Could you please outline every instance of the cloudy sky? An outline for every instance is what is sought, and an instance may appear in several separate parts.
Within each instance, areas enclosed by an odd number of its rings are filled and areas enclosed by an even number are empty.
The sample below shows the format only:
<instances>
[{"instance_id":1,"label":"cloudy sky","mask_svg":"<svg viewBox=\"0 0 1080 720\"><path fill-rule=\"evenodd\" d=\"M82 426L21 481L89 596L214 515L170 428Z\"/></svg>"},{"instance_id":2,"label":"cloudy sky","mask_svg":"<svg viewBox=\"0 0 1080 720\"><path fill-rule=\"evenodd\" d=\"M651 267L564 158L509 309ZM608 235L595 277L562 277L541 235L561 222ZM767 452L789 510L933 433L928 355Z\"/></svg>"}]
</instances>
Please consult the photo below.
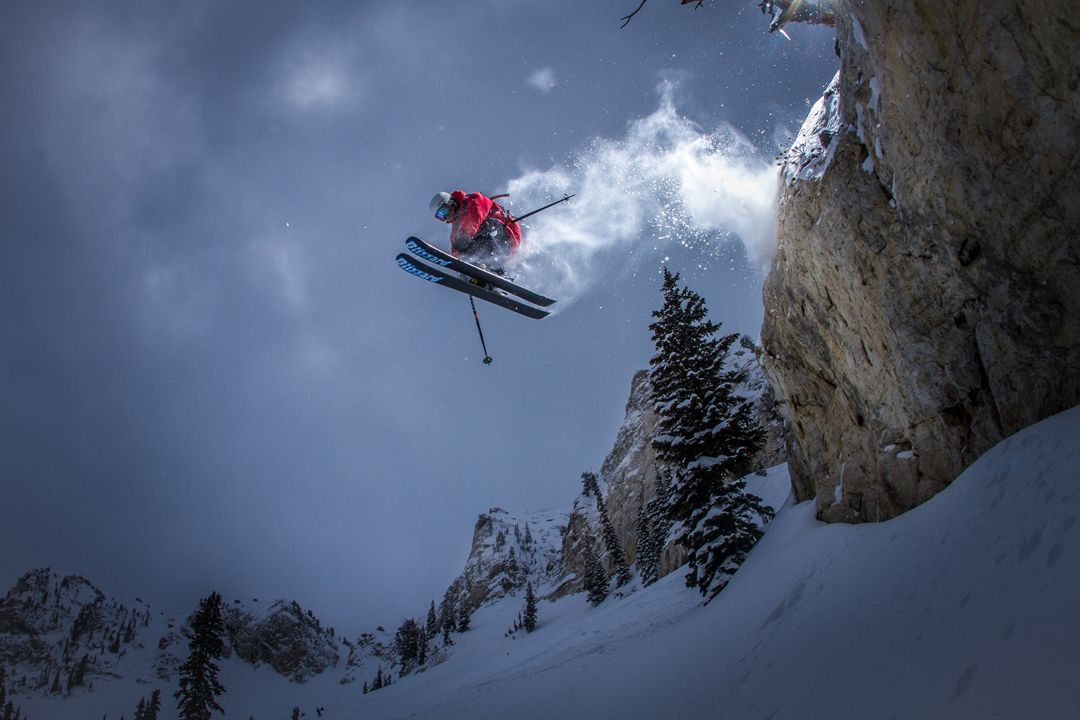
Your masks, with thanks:
<instances>
[{"instance_id":1,"label":"cloudy sky","mask_svg":"<svg viewBox=\"0 0 1080 720\"><path fill-rule=\"evenodd\" d=\"M0 4L0 593L35 566L84 575L110 596L142 597L168 613L183 613L215 588L227 598L294 598L348 635L424 612L461 570L477 514L494 506L533 511L570 503L583 470L599 468L620 424L632 374L650 359L649 312L659 305L658 269L665 260L704 295L725 330L758 336L762 266L768 262L777 146L795 130L838 66L829 29L790 27L791 40L767 33L768 22L751 0L681 6L674 0L651 0L624 30L618 26L637 0L490 0L363 2L42 2ZM510 194L518 214L571 192L577 198L526 223L518 280L558 299L555 315L537 322L477 303L493 365L485 366L467 298L401 273L393 261L410 234L446 245L447 229L427 213L432 194L457 189Z\"/></svg>"}]
</instances>

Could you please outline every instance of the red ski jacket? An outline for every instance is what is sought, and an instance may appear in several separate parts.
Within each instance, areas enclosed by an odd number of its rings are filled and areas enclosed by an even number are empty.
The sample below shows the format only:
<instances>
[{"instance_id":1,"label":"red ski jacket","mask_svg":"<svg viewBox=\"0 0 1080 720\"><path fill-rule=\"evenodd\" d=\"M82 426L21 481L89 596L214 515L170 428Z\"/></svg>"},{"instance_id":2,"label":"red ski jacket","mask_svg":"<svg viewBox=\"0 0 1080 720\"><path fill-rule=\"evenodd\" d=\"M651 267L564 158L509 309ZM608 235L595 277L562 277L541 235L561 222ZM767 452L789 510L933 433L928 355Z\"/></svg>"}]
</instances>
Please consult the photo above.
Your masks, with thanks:
<instances>
[{"instance_id":1,"label":"red ski jacket","mask_svg":"<svg viewBox=\"0 0 1080 720\"><path fill-rule=\"evenodd\" d=\"M517 251L521 242L521 230L516 222L506 223L511 217L499 204L479 193L466 194L458 189L450 195L456 201L458 209L451 223L451 247L453 255L457 257L458 253L455 246L460 243L466 243L479 233L484 222L490 219L495 224L501 240L505 240L510 249L508 257L512 257Z\"/></svg>"}]
</instances>

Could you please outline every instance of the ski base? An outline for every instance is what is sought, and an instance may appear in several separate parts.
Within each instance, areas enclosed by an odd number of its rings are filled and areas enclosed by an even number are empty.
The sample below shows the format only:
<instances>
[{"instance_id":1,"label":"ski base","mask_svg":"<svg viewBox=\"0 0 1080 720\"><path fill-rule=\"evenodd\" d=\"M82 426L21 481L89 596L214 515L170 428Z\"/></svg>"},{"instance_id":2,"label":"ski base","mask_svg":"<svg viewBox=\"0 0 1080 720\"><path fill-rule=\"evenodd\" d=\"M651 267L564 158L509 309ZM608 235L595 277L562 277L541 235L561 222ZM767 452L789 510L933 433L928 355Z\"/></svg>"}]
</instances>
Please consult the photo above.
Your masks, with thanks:
<instances>
[{"instance_id":1,"label":"ski base","mask_svg":"<svg viewBox=\"0 0 1080 720\"><path fill-rule=\"evenodd\" d=\"M556 301L520 286L498 275L477 266L454 257L450 254L443 251L416 237L409 237L406 242L408 249L421 258L442 267L450 269L469 276L481 284L500 289L516 296L532 304L547 308Z\"/></svg>"},{"instance_id":2,"label":"ski base","mask_svg":"<svg viewBox=\"0 0 1080 720\"><path fill-rule=\"evenodd\" d=\"M472 296L507 309L533 319L541 319L547 316L550 312L522 303L515 299L484 288L477 284L468 282L450 274L442 268L430 267L411 258L403 253L396 257L398 265L405 271L418 277L443 286Z\"/></svg>"}]
</instances>

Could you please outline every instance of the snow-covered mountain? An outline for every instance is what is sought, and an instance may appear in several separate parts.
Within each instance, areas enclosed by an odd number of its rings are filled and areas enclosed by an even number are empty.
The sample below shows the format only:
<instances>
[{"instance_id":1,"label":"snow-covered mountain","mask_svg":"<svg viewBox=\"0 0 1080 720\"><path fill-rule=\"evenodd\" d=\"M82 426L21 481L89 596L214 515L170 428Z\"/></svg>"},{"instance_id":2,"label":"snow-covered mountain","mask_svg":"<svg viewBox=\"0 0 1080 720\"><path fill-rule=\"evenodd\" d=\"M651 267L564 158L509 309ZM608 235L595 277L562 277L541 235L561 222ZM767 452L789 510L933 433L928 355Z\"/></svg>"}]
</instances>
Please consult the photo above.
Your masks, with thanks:
<instances>
[{"instance_id":1,"label":"snow-covered mountain","mask_svg":"<svg viewBox=\"0 0 1080 720\"><path fill-rule=\"evenodd\" d=\"M493 508L478 518L466 567L425 619L423 607L400 628L378 628L349 640L292 601L230 601L225 609L227 652L220 665L227 717L284 718L296 707L308 718L613 718L886 718L1068 718L1080 707L1080 691L1072 680L1080 669L1080 627L1075 622L1080 594L1080 545L1073 532L1079 512L1080 407L1056 416L1001 442L931 501L891 521L861 525L826 525L816 520L814 502L794 503L785 464L748 479L747 489L780 511L731 583L707 607L676 570L646 588L636 575L594 607L582 591L586 545L602 554L605 514L632 565L635 552L625 522L654 491L647 378L636 374L623 426L597 477L565 510L527 513ZM155 613L146 602L111 599L85 579L43 569L24 575L0 604L0 662L6 671L8 696L28 720L125 715L156 688L163 692L163 720L177 716L170 700L186 650L184 622ZM530 634L519 628L528 583L539 595L537 628ZM420 658L406 656L406 624L422 634Z\"/></svg>"},{"instance_id":2,"label":"snow-covered mountain","mask_svg":"<svg viewBox=\"0 0 1080 720\"><path fill-rule=\"evenodd\" d=\"M644 589L636 581L595 608L580 594L539 602L539 623L534 633L506 633L525 603L521 593L505 587L500 597L491 596L472 613L469 631L453 634L453 646L435 651L431 663L376 692L362 693L362 682L341 683L341 672L322 672L301 685L265 667L255 668L235 653L222 663L226 717L279 718L297 706L311 719L318 708L322 718L587 718L776 718L821 719L1073 718L1080 707L1078 599L1080 595L1080 491L1080 408L1074 408L1004 440L929 502L892 521L859 525L826 525L816 520L814 502L792 503L786 467L773 468L766 477L751 477L749 489L781 509L730 584L709 606L674 573ZM175 683L96 675L93 689L76 692L66 699L40 692L17 698L29 720L78 717L120 717L157 686L167 699ZM544 537L541 520L550 517L549 548L559 535L559 516L490 512L491 532L481 531L475 567L510 580L494 546L503 530L502 559L520 553L513 527ZM49 622L41 602L46 588L55 609L56 576L37 573L5 601L5 620L16 596L26 623ZM364 638L365 680L390 669L392 632L381 632ZM117 604L115 629L129 626L133 606ZM81 593L91 604L98 595L86 585ZM162 718L176 717L168 701ZM547 566L533 567L539 578Z\"/></svg>"}]
</instances>

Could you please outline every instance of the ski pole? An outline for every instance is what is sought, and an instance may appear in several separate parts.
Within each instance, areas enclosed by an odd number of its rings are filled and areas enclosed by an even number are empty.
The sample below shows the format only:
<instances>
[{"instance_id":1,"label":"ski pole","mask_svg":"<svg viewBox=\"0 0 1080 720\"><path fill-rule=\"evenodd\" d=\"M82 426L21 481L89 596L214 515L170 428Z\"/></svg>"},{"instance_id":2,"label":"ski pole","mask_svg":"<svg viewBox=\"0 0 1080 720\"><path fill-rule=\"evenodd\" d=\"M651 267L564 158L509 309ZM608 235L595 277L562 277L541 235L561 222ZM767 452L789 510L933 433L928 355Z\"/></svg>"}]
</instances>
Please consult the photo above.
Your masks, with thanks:
<instances>
[{"instance_id":1,"label":"ski pole","mask_svg":"<svg viewBox=\"0 0 1080 720\"><path fill-rule=\"evenodd\" d=\"M492 362L492 358L488 355L476 309L473 298L470 294L469 298L481 342L485 357L482 362L486 365L490 365Z\"/></svg>"},{"instance_id":2,"label":"ski pole","mask_svg":"<svg viewBox=\"0 0 1080 720\"><path fill-rule=\"evenodd\" d=\"M575 196L575 194L570 195L566 195L561 199L556 201L518 217L512 217L504 223L506 225L516 223L526 218L536 214L551 207L560 203L565 202Z\"/></svg>"}]
</instances>

